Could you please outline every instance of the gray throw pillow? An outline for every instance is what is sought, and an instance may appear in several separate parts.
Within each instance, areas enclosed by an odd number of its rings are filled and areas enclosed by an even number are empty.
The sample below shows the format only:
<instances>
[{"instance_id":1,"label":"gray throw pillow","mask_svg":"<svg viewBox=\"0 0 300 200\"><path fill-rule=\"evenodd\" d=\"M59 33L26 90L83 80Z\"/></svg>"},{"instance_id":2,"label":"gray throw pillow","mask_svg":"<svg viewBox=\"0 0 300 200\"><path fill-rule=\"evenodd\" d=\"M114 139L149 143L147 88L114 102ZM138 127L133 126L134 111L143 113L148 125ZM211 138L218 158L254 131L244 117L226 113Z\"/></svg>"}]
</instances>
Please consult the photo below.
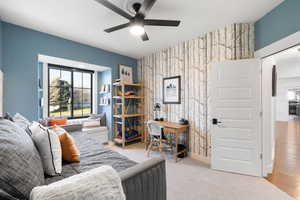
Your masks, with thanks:
<instances>
[{"instance_id":1,"label":"gray throw pillow","mask_svg":"<svg viewBox=\"0 0 300 200\"><path fill-rule=\"evenodd\" d=\"M18 200L1 189L0 190L0 199L3 200Z\"/></svg>"},{"instance_id":2,"label":"gray throw pillow","mask_svg":"<svg viewBox=\"0 0 300 200\"><path fill-rule=\"evenodd\" d=\"M3 117L5 119L9 120L13 122L13 117L9 114L11 113L6 112Z\"/></svg>"},{"instance_id":3,"label":"gray throw pillow","mask_svg":"<svg viewBox=\"0 0 300 200\"><path fill-rule=\"evenodd\" d=\"M27 129L30 124L31 124L29 120L19 113L16 113L13 118L13 121L20 127L25 130Z\"/></svg>"},{"instance_id":4,"label":"gray throw pillow","mask_svg":"<svg viewBox=\"0 0 300 200\"><path fill-rule=\"evenodd\" d=\"M61 146L58 135L52 130L49 129L44 127L40 124L36 122L33 122L29 127L30 133L31 131L31 136L37 148L39 153L42 160L44 170L45 174L52 176L58 175L61 174L62 170L62 153Z\"/></svg>"},{"instance_id":5,"label":"gray throw pillow","mask_svg":"<svg viewBox=\"0 0 300 200\"><path fill-rule=\"evenodd\" d=\"M31 138L26 132L11 121L2 119L0 122L0 189L1 189L10 195L18 199L28 199L31 191L35 187L44 184L44 173L40 156Z\"/></svg>"}]
</instances>

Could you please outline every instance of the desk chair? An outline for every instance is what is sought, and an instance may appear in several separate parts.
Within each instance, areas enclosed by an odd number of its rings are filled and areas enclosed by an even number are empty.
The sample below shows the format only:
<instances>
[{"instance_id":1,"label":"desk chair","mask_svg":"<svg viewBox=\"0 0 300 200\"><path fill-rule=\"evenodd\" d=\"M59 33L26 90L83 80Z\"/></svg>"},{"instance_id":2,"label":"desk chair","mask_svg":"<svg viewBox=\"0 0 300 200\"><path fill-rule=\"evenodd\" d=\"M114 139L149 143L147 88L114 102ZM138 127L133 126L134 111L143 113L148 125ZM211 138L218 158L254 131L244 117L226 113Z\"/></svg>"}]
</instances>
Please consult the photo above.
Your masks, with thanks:
<instances>
[{"instance_id":1,"label":"desk chair","mask_svg":"<svg viewBox=\"0 0 300 200\"><path fill-rule=\"evenodd\" d=\"M163 126L160 126L156 123L153 121L151 120L147 122L148 131L149 135L149 145L147 151L147 155L149 158L150 152L153 148L153 147L158 148L161 153L163 152L164 148L165 145L169 145L168 146L171 150L173 152L172 144L170 145L167 139L163 137Z\"/></svg>"},{"instance_id":2,"label":"desk chair","mask_svg":"<svg viewBox=\"0 0 300 200\"><path fill-rule=\"evenodd\" d=\"M158 148L161 153L163 150L163 144L162 133L163 127L156 124L154 121L151 120L147 122L148 131L149 135L149 144L147 152L147 154L148 158L153 147Z\"/></svg>"}]
</instances>

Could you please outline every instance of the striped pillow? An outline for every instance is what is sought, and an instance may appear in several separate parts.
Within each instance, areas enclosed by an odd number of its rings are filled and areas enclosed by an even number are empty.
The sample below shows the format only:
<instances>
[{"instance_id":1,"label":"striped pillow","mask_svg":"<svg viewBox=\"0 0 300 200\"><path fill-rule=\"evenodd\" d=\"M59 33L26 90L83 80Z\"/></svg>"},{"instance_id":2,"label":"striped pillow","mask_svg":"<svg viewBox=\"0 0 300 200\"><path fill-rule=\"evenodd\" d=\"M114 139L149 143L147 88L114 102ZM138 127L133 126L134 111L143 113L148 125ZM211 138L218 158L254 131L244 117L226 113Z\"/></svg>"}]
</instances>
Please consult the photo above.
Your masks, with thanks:
<instances>
[{"instance_id":1,"label":"striped pillow","mask_svg":"<svg viewBox=\"0 0 300 200\"><path fill-rule=\"evenodd\" d=\"M62 170L62 153L61 146L58 135L53 131L44 127L40 124L36 122L33 122L29 127L30 133L31 131L31 136L39 152L42 161L45 174L52 176L59 175L61 174Z\"/></svg>"}]
</instances>

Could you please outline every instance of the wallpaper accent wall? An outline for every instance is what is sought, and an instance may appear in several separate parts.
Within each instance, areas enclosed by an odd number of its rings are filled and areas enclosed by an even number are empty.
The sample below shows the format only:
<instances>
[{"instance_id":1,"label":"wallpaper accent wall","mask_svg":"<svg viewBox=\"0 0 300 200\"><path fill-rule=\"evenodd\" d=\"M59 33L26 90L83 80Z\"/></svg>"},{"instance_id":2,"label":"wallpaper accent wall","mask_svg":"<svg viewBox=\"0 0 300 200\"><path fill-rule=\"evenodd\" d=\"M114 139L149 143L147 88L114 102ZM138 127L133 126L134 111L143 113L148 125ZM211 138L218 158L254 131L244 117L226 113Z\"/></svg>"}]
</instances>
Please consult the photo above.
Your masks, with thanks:
<instances>
[{"instance_id":1,"label":"wallpaper accent wall","mask_svg":"<svg viewBox=\"0 0 300 200\"><path fill-rule=\"evenodd\" d=\"M140 80L144 83L145 89L145 122L154 118L153 107L155 103L160 103L163 105L162 108L161 116L171 121L178 121L182 118L189 120L190 126L190 151L192 156L202 158L210 157L210 140L209 131L210 127L209 114L209 107L210 85L209 81L210 63L227 60L245 59L254 57L254 24L232 24L218 30L208 33L201 37L189 41L183 42L174 47L169 48L142 58L138 62L138 72ZM176 76L180 75L182 80L181 97L181 104L166 105L162 104L162 80L165 77Z\"/></svg>"}]
</instances>

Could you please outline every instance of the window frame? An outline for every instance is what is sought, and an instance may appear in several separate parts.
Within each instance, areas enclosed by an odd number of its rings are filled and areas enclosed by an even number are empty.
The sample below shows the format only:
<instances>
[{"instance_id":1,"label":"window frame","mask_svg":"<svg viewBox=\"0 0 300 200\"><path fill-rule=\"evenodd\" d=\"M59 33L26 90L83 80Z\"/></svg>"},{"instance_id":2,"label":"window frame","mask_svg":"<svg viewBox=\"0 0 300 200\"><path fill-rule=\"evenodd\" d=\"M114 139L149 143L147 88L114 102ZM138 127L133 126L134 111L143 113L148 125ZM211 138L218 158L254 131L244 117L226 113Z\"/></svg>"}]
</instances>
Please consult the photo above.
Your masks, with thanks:
<instances>
[{"instance_id":1,"label":"window frame","mask_svg":"<svg viewBox=\"0 0 300 200\"><path fill-rule=\"evenodd\" d=\"M66 116L69 119L77 119L90 117L88 116L93 113L93 76L95 72L91 70L81 69L65 66L53 64L48 63L48 79L47 83L48 95L47 99L48 103L48 117L50 118L54 116L51 116L50 107L50 88L54 86L51 86L50 83L50 70L53 69L59 70L62 71L67 71L71 72L71 104L70 102L71 107L70 111L71 115L70 116ZM90 86L92 87L88 88L84 88L83 86L83 82L82 80L82 85L81 90L88 89L90 90L90 113L87 115L83 115L83 112L81 116L74 116L74 101L73 103L74 91L74 72L78 72L91 74L90 75L90 79L91 81ZM59 117L65 117L63 116L61 116L61 111ZM60 79L61 77L61 71L60 73ZM83 102L80 103L83 105ZM75 87L75 88L79 88L77 87ZM83 75L82 78L83 79Z\"/></svg>"}]
</instances>

